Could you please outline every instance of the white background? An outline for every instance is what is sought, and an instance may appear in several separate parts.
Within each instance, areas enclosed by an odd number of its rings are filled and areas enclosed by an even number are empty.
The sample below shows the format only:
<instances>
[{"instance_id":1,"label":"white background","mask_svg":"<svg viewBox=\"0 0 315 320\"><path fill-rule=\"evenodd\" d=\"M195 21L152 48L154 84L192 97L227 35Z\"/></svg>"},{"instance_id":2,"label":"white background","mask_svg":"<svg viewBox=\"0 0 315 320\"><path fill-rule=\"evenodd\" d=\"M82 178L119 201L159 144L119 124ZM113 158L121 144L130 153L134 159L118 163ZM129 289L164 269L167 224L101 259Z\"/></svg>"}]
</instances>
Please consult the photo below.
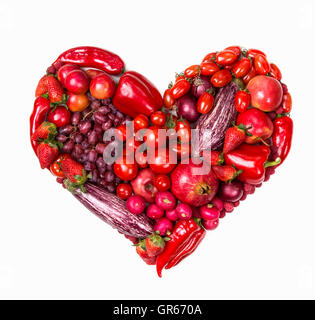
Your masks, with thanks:
<instances>
[{"instance_id":1,"label":"white background","mask_svg":"<svg viewBox=\"0 0 315 320\"><path fill-rule=\"evenodd\" d=\"M314 152L314 54L315 14L313 1L155 1L24 1L0 0L1 115L0 218L0 298L123 299L242 299L315 298L315 266L314 247L315 241ZM146 266L135 253L128 241L90 213L56 183L48 171L42 171L30 147L28 119L33 106L34 92L37 82L51 62L64 50L79 45L96 45L118 53L127 62L127 68L137 70L150 78L162 92L174 75L192 64L199 63L205 54L234 44L257 48L267 52L269 59L279 65L292 95L294 104L292 114L295 124L294 142L290 156L272 179L224 219L217 230L209 233L197 251L179 266L165 273L162 279L157 278L153 267Z\"/></svg>"}]
</instances>

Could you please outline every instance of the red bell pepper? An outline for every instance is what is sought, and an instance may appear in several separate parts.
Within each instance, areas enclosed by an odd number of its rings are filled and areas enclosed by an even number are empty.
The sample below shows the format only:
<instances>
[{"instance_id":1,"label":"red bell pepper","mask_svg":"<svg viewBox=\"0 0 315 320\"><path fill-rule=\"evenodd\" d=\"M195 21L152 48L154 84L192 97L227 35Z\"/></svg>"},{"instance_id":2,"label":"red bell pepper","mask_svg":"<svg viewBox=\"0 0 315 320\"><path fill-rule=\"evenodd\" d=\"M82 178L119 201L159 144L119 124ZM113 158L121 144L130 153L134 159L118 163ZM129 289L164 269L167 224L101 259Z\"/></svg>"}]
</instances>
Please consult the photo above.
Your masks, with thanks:
<instances>
[{"instance_id":1,"label":"red bell pepper","mask_svg":"<svg viewBox=\"0 0 315 320\"><path fill-rule=\"evenodd\" d=\"M117 75L122 73L124 69L124 63L122 59L117 55L113 53L103 49L95 47L87 46L83 46L70 49L61 54L53 64L54 66L57 62L72 63L84 67L96 68L106 72L113 75Z\"/></svg>"},{"instance_id":2,"label":"red bell pepper","mask_svg":"<svg viewBox=\"0 0 315 320\"><path fill-rule=\"evenodd\" d=\"M155 86L146 78L140 74L136 72L132 71L127 71L120 79L115 94L113 98L113 103L116 108L123 113L128 115L134 118L139 114L144 114L150 116L154 112L162 108L163 104L163 100L161 95Z\"/></svg>"},{"instance_id":3,"label":"red bell pepper","mask_svg":"<svg viewBox=\"0 0 315 320\"><path fill-rule=\"evenodd\" d=\"M281 159L281 164L285 160L291 148L292 139L293 131L293 122L291 118L287 116L282 116L284 117L276 118L273 123L274 125L274 129L273 133L272 138L273 145L276 149L273 155L274 159L279 158Z\"/></svg>"},{"instance_id":4,"label":"red bell pepper","mask_svg":"<svg viewBox=\"0 0 315 320\"><path fill-rule=\"evenodd\" d=\"M237 178L242 182L251 184L255 185L259 184L263 182L265 177L265 168L279 164L281 160L277 159L276 161L270 162L267 161L270 153L269 147L262 145L254 145L242 144L240 147L224 155L224 159L226 164L230 165L234 165L238 170L243 170Z\"/></svg>"},{"instance_id":5,"label":"red bell pepper","mask_svg":"<svg viewBox=\"0 0 315 320\"><path fill-rule=\"evenodd\" d=\"M40 96L35 99L33 111L30 117L30 137L33 137L32 136L41 123L44 122L47 114L50 109L50 101L47 99L41 96ZM37 153L37 148L38 144L37 141L35 141L31 139L31 144L35 153L36 155Z\"/></svg>"}]
</instances>

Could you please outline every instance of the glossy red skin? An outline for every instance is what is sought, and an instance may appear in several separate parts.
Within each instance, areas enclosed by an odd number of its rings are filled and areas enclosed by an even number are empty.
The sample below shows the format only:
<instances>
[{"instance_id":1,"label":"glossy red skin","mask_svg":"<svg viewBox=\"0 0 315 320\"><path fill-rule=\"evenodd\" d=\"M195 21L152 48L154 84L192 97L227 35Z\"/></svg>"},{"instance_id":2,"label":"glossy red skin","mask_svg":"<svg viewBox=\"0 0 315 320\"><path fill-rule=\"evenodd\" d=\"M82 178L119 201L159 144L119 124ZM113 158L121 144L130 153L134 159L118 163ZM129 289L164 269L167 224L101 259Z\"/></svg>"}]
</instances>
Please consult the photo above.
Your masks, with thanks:
<instances>
[{"instance_id":1,"label":"glossy red skin","mask_svg":"<svg viewBox=\"0 0 315 320\"><path fill-rule=\"evenodd\" d=\"M115 175L117 176L121 179L125 181L129 181L134 179L137 175L138 171L138 165L135 163L130 164L126 163L126 158L124 157L122 157L115 162L113 168Z\"/></svg>"},{"instance_id":2,"label":"glossy red skin","mask_svg":"<svg viewBox=\"0 0 315 320\"><path fill-rule=\"evenodd\" d=\"M46 116L50 109L50 104L49 100L43 97L40 96L35 99L32 113L30 117L30 137L33 137L32 136L41 123L45 121ZM37 142L31 139L31 144L35 154L37 154L37 150L38 144Z\"/></svg>"},{"instance_id":3,"label":"glossy red skin","mask_svg":"<svg viewBox=\"0 0 315 320\"><path fill-rule=\"evenodd\" d=\"M250 80L254 78L257 74L253 65L250 70L242 79L245 84L248 84Z\"/></svg>"},{"instance_id":4,"label":"glossy red skin","mask_svg":"<svg viewBox=\"0 0 315 320\"><path fill-rule=\"evenodd\" d=\"M254 144L259 142L259 141L268 139L272 135L273 131L273 124L271 120L267 114L260 110L252 108L244 112L240 113L237 118L237 125L243 124L247 128L251 128L246 130L253 136L246 135L245 142L249 144Z\"/></svg>"},{"instance_id":5,"label":"glossy red skin","mask_svg":"<svg viewBox=\"0 0 315 320\"><path fill-rule=\"evenodd\" d=\"M149 120L147 116L143 114L140 114L134 118L134 126L135 130L138 130L147 128L149 124Z\"/></svg>"},{"instance_id":6,"label":"glossy red skin","mask_svg":"<svg viewBox=\"0 0 315 320\"><path fill-rule=\"evenodd\" d=\"M158 153L151 157L150 157L149 161L149 165L153 172L160 174L167 174L171 172L176 167L176 163L170 163L170 161L169 152L165 149L160 149Z\"/></svg>"},{"instance_id":7,"label":"glossy red skin","mask_svg":"<svg viewBox=\"0 0 315 320\"><path fill-rule=\"evenodd\" d=\"M277 67L278 66L272 63L270 63L270 75L275 78L279 81L282 79L282 75L280 69Z\"/></svg>"},{"instance_id":8,"label":"glossy red skin","mask_svg":"<svg viewBox=\"0 0 315 320\"><path fill-rule=\"evenodd\" d=\"M222 87L226 85L232 80L232 76L230 71L225 69L221 70L212 75L211 80L212 85L215 87Z\"/></svg>"},{"instance_id":9,"label":"glossy red skin","mask_svg":"<svg viewBox=\"0 0 315 320\"><path fill-rule=\"evenodd\" d=\"M214 101L214 96L207 92L204 92L199 98L197 102L197 111L200 113L204 114L208 113L211 109L213 105Z\"/></svg>"},{"instance_id":10,"label":"glossy red skin","mask_svg":"<svg viewBox=\"0 0 315 320\"><path fill-rule=\"evenodd\" d=\"M292 98L289 92L288 92L283 95L282 105L281 103L281 105L283 109L283 112L286 113L290 113L292 108Z\"/></svg>"},{"instance_id":11,"label":"glossy red skin","mask_svg":"<svg viewBox=\"0 0 315 320\"><path fill-rule=\"evenodd\" d=\"M113 79L108 75L104 73L96 76L91 80L89 87L91 95L98 99L104 99L111 98L114 94L116 87L116 85Z\"/></svg>"},{"instance_id":12,"label":"glossy red skin","mask_svg":"<svg viewBox=\"0 0 315 320\"><path fill-rule=\"evenodd\" d=\"M175 129L176 132L181 144L190 143L191 135L191 129L190 124L188 121L184 120L178 120L174 129Z\"/></svg>"},{"instance_id":13,"label":"glossy red skin","mask_svg":"<svg viewBox=\"0 0 315 320\"><path fill-rule=\"evenodd\" d=\"M132 117L132 118L136 117L139 113L149 116L154 112L160 110L163 105L163 100L161 95L155 86L146 78L140 74L134 71L130 71L125 73L120 79L115 94L113 98L113 103L117 109L123 113Z\"/></svg>"},{"instance_id":14,"label":"glossy red skin","mask_svg":"<svg viewBox=\"0 0 315 320\"><path fill-rule=\"evenodd\" d=\"M270 70L270 66L268 61L267 61L266 57L260 54L257 54L254 60L254 66L257 73L258 74L262 75L266 75Z\"/></svg>"},{"instance_id":15,"label":"glossy red skin","mask_svg":"<svg viewBox=\"0 0 315 320\"><path fill-rule=\"evenodd\" d=\"M200 73L203 75L207 76L212 75L221 69L220 68L214 61L210 61L208 62L202 62L200 66Z\"/></svg>"},{"instance_id":16,"label":"glossy red skin","mask_svg":"<svg viewBox=\"0 0 315 320\"><path fill-rule=\"evenodd\" d=\"M265 177L265 170L264 166L270 154L270 150L267 146L263 145L254 145L242 144L240 147L224 155L225 164L230 165L234 165L238 170L242 170L242 173L236 178L242 182L255 185L259 184L263 182Z\"/></svg>"},{"instance_id":17,"label":"glossy red skin","mask_svg":"<svg viewBox=\"0 0 315 320\"><path fill-rule=\"evenodd\" d=\"M177 165L176 169L172 172L171 177L172 186L171 190L174 195L182 202L186 203L192 206L196 206L198 207L206 204L210 202L213 198L217 192L219 185L218 180L214 173L211 169L209 164L205 163L198 164L194 164L190 159L188 164L183 164L181 163ZM204 165L207 173L205 174L195 174L195 170L199 168Z\"/></svg>"},{"instance_id":18,"label":"glossy red skin","mask_svg":"<svg viewBox=\"0 0 315 320\"><path fill-rule=\"evenodd\" d=\"M191 86L191 85L186 79L182 79L178 81L177 81L171 89L171 94L174 99L178 99L183 96L190 90Z\"/></svg>"},{"instance_id":19,"label":"glossy red skin","mask_svg":"<svg viewBox=\"0 0 315 320\"><path fill-rule=\"evenodd\" d=\"M158 147L162 147L165 145L166 141L162 144L162 138L160 142L159 137L159 129L161 129L160 127L156 126L151 126L145 131L146 133L143 139L147 146L154 148L153 147L157 148Z\"/></svg>"},{"instance_id":20,"label":"glossy red skin","mask_svg":"<svg viewBox=\"0 0 315 320\"><path fill-rule=\"evenodd\" d=\"M235 109L239 112L243 112L247 110L250 104L250 95L245 91L238 91L235 96Z\"/></svg>"},{"instance_id":21,"label":"glossy red skin","mask_svg":"<svg viewBox=\"0 0 315 320\"><path fill-rule=\"evenodd\" d=\"M78 95L70 92L68 93L69 97L67 101L67 105L70 110L70 111L74 112L78 111L80 112L84 110L89 104L89 102L88 97L84 94L80 94Z\"/></svg>"},{"instance_id":22,"label":"glossy red skin","mask_svg":"<svg viewBox=\"0 0 315 320\"><path fill-rule=\"evenodd\" d=\"M86 67L99 69L113 75L117 75L122 73L124 69L124 63L121 58L117 55L109 51L100 48L88 46L82 46L69 49L61 54L54 63L55 64L60 61L66 63L72 63L82 67Z\"/></svg>"},{"instance_id":23,"label":"glossy red skin","mask_svg":"<svg viewBox=\"0 0 315 320\"><path fill-rule=\"evenodd\" d=\"M198 65L193 65L189 67L184 71L185 76L188 78L193 78L199 75L200 73L200 66Z\"/></svg>"},{"instance_id":24,"label":"glossy red skin","mask_svg":"<svg viewBox=\"0 0 315 320\"><path fill-rule=\"evenodd\" d=\"M238 46L230 46L224 49L225 50L230 50L234 52L236 55L238 59L241 55L241 48Z\"/></svg>"},{"instance_id":25,"label":"glossy red skin","mask_svg":"<svg viewBox=\"0 0 315 320\"><path fill-rule=\"evenodd\" d=\"M276 118L273 123L274 125L274 131L272 137L273 146L277 147L277 148L276 152L272 155L274 156L274 160L279 157L281 160L280 166L283 163L291 149L293 130L293 122L291 118L287 116L283 116L285 117Z\"/></svg>"},{"instance_id":26,"label":"glossy red skin","mask_svg":"<svg viewBox=\"0 0 315 320\"><path fill-rule=\"evenodd\" d=\"M164 106L169 109L170 109L174 106L175 102L175 99L172 97L171 93L171 89L166 89L164 93L163 98Z\"/></svg>"},{"instance_id":27,"label":"glossy red skin","mask_svg":"<svg viewBox=\"0 0 315 320\"><path fill-rule=\"evenodd\" d=\"M191 145L187 143L177 143L179 144L172 145L171 148L171 152L173 152L177 154L178 159L185 159L189 157L190 157L191 153Z\"/></svg>"},{"instance_id":28,"label":"glossy red skin","mask_svg":"<svg viewBox=\"0 0 315 320\"><path fill-rule=\"evenodd\" d=\"M55 110L50 112L48 115L48 121L53 123L59 128L66 125L70 123L71 119L71 114L69 110L62 106L58 106Z\"/></svg>"},{"instance_id":29,"label":"glossy red skin","mask_svg":"<svg viewBox=\"0 0 315 320\"><path fill-rule=\"evenodd\" d=\"M62 83L63 86L65 86L65 80L67 76L70 72L74 70L78 70L80 69L77 65L71 64L65 64L58 70L57 75L58 80Z\"/></svg>"},{"instance_id":30,"label":"glossy red skin","mask_svg":"<svg viewBox=\"0 0 315 320\"><path fill-rule=\"evenodd\" d=\"M171 185L171 181L168 175L163 174L159 174L161 175L156 176L154 183L155 187L160 191L166 191L170 189Z\"/></svg>"},{"instance_id":31,"label":"glossy red skin","mask_svg":"<svg viewBox=\"0 0 315 320\"><path fill-rule=\"evenodd\" d=\"M166 116L164 112L160 111L155 111L157 112L152 113L150 117L151 123L152 121L153 125L162 126L166 123Z\"/></svg>"},{"instance_id":32,"label":"glossy red skin","mask_svg":"<svg viewBox=\"0 0 315 320\"><path fill-rule=\"evenodd\" d=\"M241 78L245 76L250 70L252 65L251 60L247 58L243 58L234 64L232 68L232 72L233 72L235 77L237 78Z\"/></svg>"},{"instance_id":33,"label":"glossy red skin","mask_svg":"<svg viewBox=\"0 0 315 320\"><path fill-rule=\"evenodd\" d=\"M89 78L91 79L95 77L96 76L104 74L104 72L96 69L86 69L85 71Z\"/></svg>"},{"instance_id":34,"label":"glossy red skin","mask_svg":"<svg viewBox=\"0 0 315 320\"><path fill-rule=\"evenodd\" d=\"M84 94L88 89L90 80L86 73L82 70L72 70L72 71L68 73L66 78L65 81L65 85L64 85L67 89L69 91L75 94Z\"/></svg>"},{"instance_id":35,"label":"glossy red skin","mask_svg":"<svg viewBox=\"0 0 315 320\"><path fill-rule=\"evenodd\" d=\"M70 158L72 157L68 154L60 154L53 164L51 164L50 169L51 173L56 176L61 178L65 178L66 177L65 175L61 169L61 165L62 161L66 159Z\"/></svg>"},{"instance_id":36,"label":"glossy red skin","mask_svg":"<svg viewBox=\"0 0 315 320\"><path fill-rule=\"evenodd\" d=\"M213 52L208 54L203 58L202 62L205 62L214 61L216 56L217 52Z\"/></svg>"},{"instance_id":37,"label":"glossy red skin","mask_svg":"<svg viewBox=\"0 0 315 320\"><path fill-rule=\"evenodd\" d=\"M121 183L123 184L119 184L116 189L116 193L118 197L124 200L128 199L132 194L132 189L131 185L126 183Z\"/></svg>"},{"instance_id":38,"label":"glossy red skin","mask_svg":"<svg viewBox=\"0 0 315 320\"><path fill-rule=\"evenodd\" d=\"M216 61L219 65L224 66L232 65L237 59L238 58L234 51L230 50L224 50L220 52L216 55Z\"/></svg>"},{"instance_id":39,"label":"glossy red skin","mask_svg":"<svg viewBox=\"0 0 315 320\"><path fill-rule=\"evenodd\" d=\"M249 57L254 58L259 54L260 54L264 56L265 56L267 55L263 52L257 49L248 49L246 56Z\"/></svg>"},{"instance_id":40,"label":"glossy red skin","mask_svg":"<svg viewBox=\"0 0 315 320\"><path fill-rule=\"evenodd\" d=\"M256 108L266 112L274 111L279 107L282 101L283 94L283 90L281 85L279 81L271 77L260 75L253 78L247 85L247 89L250 93L251 97L251 105Z\"/></svg>"}]
</instances>

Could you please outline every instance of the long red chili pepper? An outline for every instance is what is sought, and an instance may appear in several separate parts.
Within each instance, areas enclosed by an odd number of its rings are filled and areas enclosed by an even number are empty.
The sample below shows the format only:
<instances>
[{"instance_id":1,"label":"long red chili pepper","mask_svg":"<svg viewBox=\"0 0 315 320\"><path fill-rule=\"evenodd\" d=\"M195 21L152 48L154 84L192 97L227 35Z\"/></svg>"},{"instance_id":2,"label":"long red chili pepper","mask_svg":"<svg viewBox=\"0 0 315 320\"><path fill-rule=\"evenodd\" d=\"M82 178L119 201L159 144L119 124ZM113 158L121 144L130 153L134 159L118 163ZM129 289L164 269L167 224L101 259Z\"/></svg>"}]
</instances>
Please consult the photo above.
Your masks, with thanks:
<instances>
[{"instance_id":1,"label":"long red chili pepper","mask_svg":"<svg viewBox=\"0 0 315 320\"><path fill-rule=\"evenodd\" d=\"M278 158L277 157L281 158L281 164L285 160L291 148L292 139L293 131L293 122L291 118L287 116L283 116L274 120L273 125L274 123L274 131L272 136L273 146L277 148L274 154L274 159Z\"/></svg>"},{"instance_id":2,"label":"long red chili pepper","mask_svg":"<svg viewBox=\"0 0 315 320\"><path fill-rule=\"evenodd\" d=\"M53 64L60 61L66 63L72 63L84 67L96 68L104 71L112 75L118 75L122 73L124 69L124 63L122 59L117 55L109 51L100 48L88 46L82 46L70 49L61 54Z\"/></svg>"},{"instance_id":3,"label":"long red chili pepper","mask_svg":"<svg viewBox=\"0 0 315 320\"><path fill-rule=\"evenodd\" d=\"M176 224L171 235L169 236L170 240L166 242L165 250L157 257L156 266L157 273L159 277L162 277L162 271L165 266L173 259L182 248L186 246L186 242L198 231L202 228L192 219L188 220L179 220Z\"/></svg>"},{"instance_id":4,"label":"long red chili pepper","mask_svg":"<svg viewBox=\"0 0 315 320\"><path fill-rule=\"evenodd\" d=\"M177 253L175 257L169 262L165 268L165 269L169 269L175 266L181 262L184 259L194 252L198 246L205 236L206 232L203 228L199 228L201 229L195 233L185 244L186 245L180 249Z\"/></svg>"},{"instance_id":5,"label":"long red chili pepper","mask_svg":"<svg viewBox=\"0 0 315 320\"><path fill-rule=\"evenodd\" d=\"M40 96L35 99L33 111L30 117L30 136L31 138L35 131L44 120L45 120L47 112L50 110L50 101L47 99L41 96ZM38 146L37 142L31 139L31 144L36 155L37 153L37 146Z\"/></svg>"}]
</instances>

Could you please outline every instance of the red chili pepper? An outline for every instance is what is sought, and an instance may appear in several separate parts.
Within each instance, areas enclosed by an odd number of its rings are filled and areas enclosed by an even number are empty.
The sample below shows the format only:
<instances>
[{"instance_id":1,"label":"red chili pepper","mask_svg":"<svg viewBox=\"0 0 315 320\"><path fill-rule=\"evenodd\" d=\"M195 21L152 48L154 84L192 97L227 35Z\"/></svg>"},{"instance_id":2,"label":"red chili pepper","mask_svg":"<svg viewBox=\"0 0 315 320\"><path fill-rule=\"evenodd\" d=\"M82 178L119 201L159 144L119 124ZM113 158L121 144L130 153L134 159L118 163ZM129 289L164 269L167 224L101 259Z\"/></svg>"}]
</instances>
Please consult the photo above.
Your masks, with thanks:
<instances>
[{"instance_id":1,"label":"red chili pepper","mask_svg":"<svg viewBox=\"0 0 315 320\"><path fill-rule=\"evenodd\" d=\"M136 72L132 71L128 71L120 78L115 94L113 98L113 103L117 109L123 113L128 115L134 118L135 117L140 114L144 114L150 116L154 112L162 108L163 104L163 100L161 95L155 86L146 78L142 75Z\"/></svg>"},{"instance_id":2,"label":"red chili pepper","mask_svg":"<svg viewBox=\"0 0 315 320\"><path fill-rule=\"evenodd\" d=\"M234 165L238 170L242 170L242 173L238 176L238 180L247 183L255 185L263 182L265 177L265 167L275 166L281 162L278 158L276 161L270 162L267 161L270 153L269 147L262 145L254 145L242 144L240 147L224 155L224 159L226 164L230 165Z\"/></svg>"},{"instance_id":3,"label":"red chili pepper","mask_svg":"<svg viewBox=\"0 0 315 320\"><path fill-rule=\"evenodd\" d=\"M194 252L203 239L205 237L206 233L205 229L201 228L200 229L200 230L195 233L185 245L185 246L181 248L175 257L169 262L165 268L165 269L169 269L175 266L181 262L184 259Z\"/></svg>"},{"instance_id":4,"label":"red chili pepper","mask_svg":"<svg viewBox=\"0 0 315 320\"><path fill-rule=\"evenodd\" d=\"M124 69L124 63L121 58L117 55L109 51L100 48L88 46L82 46L70 49L61 54L53 64L60 61L66 63L72 63L84 67L90 67L99 69L113 75L117 75L122 73Z\"/></svg>"},{"instance_id":5,"label":"red chili pepper","mask_svg":"<svg viewBox=\"0 0 315 320\"><path fill-rule=\"evenodd\" d=\"M176 224L173 230L171 235L169 236L170 240L166 242L165 250L157 257L156 266L157 273L159 277L162 277L162 271L165 266L175 257L176 257L178 253L182 248L186 246L186 242L190 240L190 239L196 232L200 231L200 226L192 219L188 220L179 220Z\"/></svg>"},{"instance_id":6,"label":"red chili pepper","mask_svg":"<svg viewBox=\"0 0 315 320\"><path fill-rule=\"evenodd\" d=\"M274 129L272 137L273 144L277 149L275 153L273 155L274 159L279 158L277 157L281 158L281 164L285 160L290 150L292 141L293 129L293 122L291 118L287 116L282 116L284 117L277 118L273 121L274 127Z\"/></svg>"},{"instance_id":7,"label":"red chili pepper","mask_svg":"<svg viewBox=\"0 0 315 320\"><path fill-rule=\"evenodd\" d=\"M50 110L50 101L47 99L41 96L40 96L35 99L33 111L30 117L30 137L33 137L32 136L35 131L44 120L45 120L47 112ZM31 138L31 144L36 155L37 153L37 148L38 144L35 140L34 142Z\"/></svg>"}]
</instances>

